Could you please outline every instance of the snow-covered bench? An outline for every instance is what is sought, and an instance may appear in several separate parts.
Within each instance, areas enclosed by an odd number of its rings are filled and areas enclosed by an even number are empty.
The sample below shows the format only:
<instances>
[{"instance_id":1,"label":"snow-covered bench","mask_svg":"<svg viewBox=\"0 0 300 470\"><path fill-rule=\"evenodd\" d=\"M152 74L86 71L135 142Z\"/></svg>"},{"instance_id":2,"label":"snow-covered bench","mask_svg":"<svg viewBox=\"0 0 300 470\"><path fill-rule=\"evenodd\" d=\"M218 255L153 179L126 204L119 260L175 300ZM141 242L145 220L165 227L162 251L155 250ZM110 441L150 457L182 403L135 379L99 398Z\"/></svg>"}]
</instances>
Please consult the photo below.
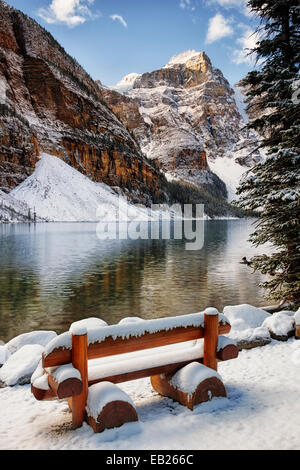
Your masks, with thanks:
<instances>
[{"instance_id":1,"label":"snow-covered bench","mask_svg":"<svg viewBox=\"0 0 300 470\"><path fill-rule=\"evenodd\" d=\"M224 336L230 331L230 324L227 318L216 310L211 308L202 313L152 320L141 320L110 326L102 326L98 328L86 328L79 323L71 326L70 331L56 337L46 346L41 363L32 378L32 392L38 400L46 400L56 398L62 399L67 398L72 412L73 427L78 428L86 418L96 432L137 418L131 399L124 399L124 393L115 384L151 376L152 387L163 395L168 396L193 409L193 406L214 396L226 396L225 388L217 371L217 362L237 358L238 350L234 343ZM107 401L108 389L114 397L111 402ZM105 390L106 400L102 399ZM187 369L193 362L195 365ZM181 381L185 386L180 386Z\"/></svg>"}]
</instances>

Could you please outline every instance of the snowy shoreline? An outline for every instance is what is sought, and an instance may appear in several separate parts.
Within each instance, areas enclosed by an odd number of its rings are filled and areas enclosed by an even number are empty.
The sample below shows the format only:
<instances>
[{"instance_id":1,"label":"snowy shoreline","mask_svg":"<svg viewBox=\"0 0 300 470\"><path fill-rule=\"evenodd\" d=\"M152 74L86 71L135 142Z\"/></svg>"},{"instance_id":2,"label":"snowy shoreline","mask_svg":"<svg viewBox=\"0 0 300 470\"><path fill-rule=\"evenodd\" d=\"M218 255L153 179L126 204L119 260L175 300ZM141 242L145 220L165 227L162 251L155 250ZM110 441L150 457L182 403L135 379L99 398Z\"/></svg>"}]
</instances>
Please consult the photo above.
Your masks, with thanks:
<instances>
[{"instance_id":1,"label":"snowy shoreline","mask_svg":"<svg viewBox=\"0 0 300 470\"><path fill-rule=\"evenodd\" d=\"M134 403L140 419L138 423L129 423L119 428L108 430L96 436L87 424L77 430L71 430L71 415L65 401L39 402L34 399L28 384L46 346L58 340L57 333L49 331L36 331L23 334L0 346L0 378L2 385L0 392L1 421L0 426L0 449L143 449L300 449L300 423L298 419L300 408L298 397L300 389L300 342L293 338L287 339L295 322L299 322L299 312L283 311L272 315L258 308L245 304L225 307L223 313L230 321L232 329L228 337L236 342L253 341L251 350L242 350L237 359L219 364L219 372L225 384L228 394L227 398L215 398L209 402L198 405L193 412L170 399L159 396L151 387L149 378L121 384L120 388L128 394ZM107 328L106 323L97 317L72 324L74 328ZM134 328L139 328L140 319L131 317L120 322L121 330L132 324ZM263 347L254 347L257 339L268 340ZM271 339L276 334L282 341ZM228 429L228 419L231 424Z\"/></svg>"}]
</instances>

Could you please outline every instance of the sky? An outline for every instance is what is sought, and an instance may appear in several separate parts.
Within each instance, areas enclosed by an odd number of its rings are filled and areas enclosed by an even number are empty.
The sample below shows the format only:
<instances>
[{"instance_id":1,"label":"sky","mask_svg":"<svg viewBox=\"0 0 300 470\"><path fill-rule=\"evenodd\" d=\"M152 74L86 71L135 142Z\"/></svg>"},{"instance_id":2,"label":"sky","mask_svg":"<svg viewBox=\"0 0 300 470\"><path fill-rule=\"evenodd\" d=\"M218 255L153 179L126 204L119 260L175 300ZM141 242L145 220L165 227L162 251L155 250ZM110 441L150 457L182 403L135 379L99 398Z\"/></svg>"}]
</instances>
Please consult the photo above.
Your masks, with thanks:
<instances>
[{"instance_id":1,"label":"sky","mask_svg":"<svg viewBox=\"0 0 300 470\"><path fill-rule=\"evenodd\" d=\"M258 36L254 33L258 20L246 7L246 0L5 0L11 5L29 15L49 31L68 53L76 59L94 79L100 80L104 85L111 86L115 84L124 76L130 73L139 73L150 72L160 68L168 62L172 56L189 49L206 52L215 67L219 68L232 85L246 75L254 66L254 58L249 57L247 50L255 45Z\"/></svg>"}]
</instances>

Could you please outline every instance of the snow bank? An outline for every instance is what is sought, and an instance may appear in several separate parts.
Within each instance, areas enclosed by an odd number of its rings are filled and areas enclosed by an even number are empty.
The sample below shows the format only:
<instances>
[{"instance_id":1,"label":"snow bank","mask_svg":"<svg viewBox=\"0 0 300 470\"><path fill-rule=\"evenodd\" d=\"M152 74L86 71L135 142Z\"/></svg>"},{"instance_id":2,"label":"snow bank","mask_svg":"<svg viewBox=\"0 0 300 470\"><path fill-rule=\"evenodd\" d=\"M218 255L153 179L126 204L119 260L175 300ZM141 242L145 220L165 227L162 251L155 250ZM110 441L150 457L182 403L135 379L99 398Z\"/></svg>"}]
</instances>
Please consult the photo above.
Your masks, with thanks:
<instances>
[{"instance_id":1,"label":"snow bank","mask_svg":"<svg viewBox=\"0 0 300 470\"><path fill-rule=\"evenodd\" d=\"M24 346L27 345L32 345L37 344L42 346L46 346L51 340L57 337L57 333L53 331L46 331L40 330L42 331L34 331L27 333L22 334L14 338L8 342L6 346L9 352L13 354Z\"/></svg>"},{"instance_id":2,"label":"snow bank","mask_svg":"<svg viewBox=\"0 0 300 470\"><path fill-rule=\"evenodd\" d=\"M147 212L136 208L132 205L123 197L119 196L108 186L102 183L96 183L91 180L58 158L44 153L36 166L35 172L9 194L15 198L26 203L30 207L35 210L37 216L49 221L66 222L83 221L88 221L93 222L103 220L117 220L117 215L122 220L127 220L128 212L129 208L131 216L143 218Z\"/></svg>"},{"instance_id":3,"label":"snow bank","mask_svg":"<svg viewBox=\"0 0 300 470\"><path fill-rule=\"evenodd\" d=\"M273 314L273 315L265 320L262 326L268 329L271 335L279 337L286 337L286 339L291 335L294 329L295 325L295 319L292 317L282 312L278 312Z\"/></svg>"},{"instance_id":4,"label":"snow bank","mask_svg":"<svg viewBox=\"0 0 300 470\"><path fill-rule=\"evenodd\" d=\"M130 397L123 391L115 385L109 382L103 382L89 387L86 409L88 416L93 417L97 421L98 416L106 405L114 401L121 401L129 403L130 405L134 407L134 405Z\"/></svg>"},{"instance_id":5,"label":"snow bank","mask_svg":"<svg viewBox=\"0 0 300 470\"><path fill-rule=\"evenodd\" d=\"M44 349L43 346L37 344L35 345L26 345L21 348L17 352L10 356L6 362L0 370L0 381L4 382L6 385L11 386L18 385L16 384L22 385L30 382L31 377L33 373L36 369L41 358Z\"/></svg>"},{"instance_id":6,"label":"snow bank","mask_svg":"<svg viewBox=\"0 0 300 470\"><path fill-rule=\"evenodd\" d=\"M199 385L205 380L209 378L216 377L222 381L221 376L214 370L196 362L193 362L184 367L177 372L171 379L170 384L175 388L181 391L190 395L194 393Z\"/></svg>"},{"instance_id":7,"label":"snow bank","mask_svg":"<svg viewBox=\"0 0 300 470\"><path fill-rule=\"evenodd\" d=\"M300 326L300 307L295 314L294 316L295 322L296 325L299 326Z\"/></svg>"}]
</instances>

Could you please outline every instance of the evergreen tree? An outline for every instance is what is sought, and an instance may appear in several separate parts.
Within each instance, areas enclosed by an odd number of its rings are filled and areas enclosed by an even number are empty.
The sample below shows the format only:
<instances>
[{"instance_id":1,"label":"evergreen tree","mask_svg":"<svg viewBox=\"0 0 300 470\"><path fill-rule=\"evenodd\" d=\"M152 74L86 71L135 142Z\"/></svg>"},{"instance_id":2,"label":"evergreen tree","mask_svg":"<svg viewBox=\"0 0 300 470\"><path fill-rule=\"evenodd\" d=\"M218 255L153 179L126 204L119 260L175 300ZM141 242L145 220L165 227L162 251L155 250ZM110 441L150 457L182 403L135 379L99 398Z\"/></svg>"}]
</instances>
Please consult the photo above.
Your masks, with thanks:
<instances>
[{"instance_id":1,"label":"evergreen tree","mask_svg":"<svg viewBox=\"0 0 300 470\"><path fill-rule=\"evenodd\" d=\"M254 269L268 275L267 280L261 284L268 292L270 298L287 301L299 305L300 297L300 242L299 238L300 204L300 190L299 186L300 174L300 87L299 66L300 44L299 32L300 9L298 0L249 0L248 5L260 18L260 25L257 31L260 38L253 52L257 55L257 70L251 71L241 83L246 87L249 104L247 109L259 109L259 116L249 123L248 127L256 130L261 137L260 147L266 148L266 159L251 170L241 183L237 193L241 195L240 204L243 208L260 211L261 216L250 239L256 246L270 242L274 248L273 253L254 257L251 261Z\"/></svg>"}]
</instances>

